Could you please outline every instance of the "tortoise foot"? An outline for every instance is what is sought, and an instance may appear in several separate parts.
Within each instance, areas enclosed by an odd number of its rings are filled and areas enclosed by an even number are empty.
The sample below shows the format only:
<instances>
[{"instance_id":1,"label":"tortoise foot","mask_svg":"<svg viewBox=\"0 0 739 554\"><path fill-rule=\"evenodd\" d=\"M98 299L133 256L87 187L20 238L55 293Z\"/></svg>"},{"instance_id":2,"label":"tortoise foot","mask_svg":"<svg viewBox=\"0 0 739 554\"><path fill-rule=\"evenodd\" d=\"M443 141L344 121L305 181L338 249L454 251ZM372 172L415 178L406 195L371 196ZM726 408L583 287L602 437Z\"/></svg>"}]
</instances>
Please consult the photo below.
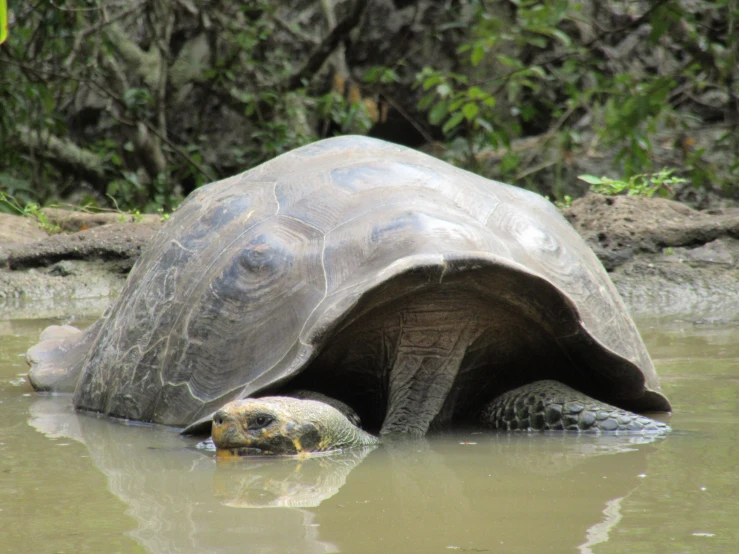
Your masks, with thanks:
<instances>
[{"instance_id":1,"label":"tortoise foot","mask_svg":"<svg viewBox=\"0 0 739 554\"><path fill-rule=\"evenodd\" d=\"M479 421L488 428L512 431L537 431L554 430L602 432L624 432L636 434L662 434L670 431L670 427L664 423L596 400L562 383L547 380L532 383L507 392L490 402L482 411Z\"/></svg>"}]
</instances>

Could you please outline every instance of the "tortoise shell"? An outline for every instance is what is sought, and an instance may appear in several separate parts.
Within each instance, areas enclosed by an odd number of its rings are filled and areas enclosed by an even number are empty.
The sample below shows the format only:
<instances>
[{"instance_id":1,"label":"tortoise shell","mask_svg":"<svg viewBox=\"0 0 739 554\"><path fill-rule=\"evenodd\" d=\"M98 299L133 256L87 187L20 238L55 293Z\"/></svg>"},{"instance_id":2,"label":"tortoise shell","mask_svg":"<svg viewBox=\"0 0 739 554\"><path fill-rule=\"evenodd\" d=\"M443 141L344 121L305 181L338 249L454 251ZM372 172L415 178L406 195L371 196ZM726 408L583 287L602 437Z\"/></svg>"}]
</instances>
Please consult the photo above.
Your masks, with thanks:
<instances>
[{"instance_id":1,"label":"tortoise shell","mask_svg":"<svg viewBox=\"0 0 739 554\"><path fill-rule=\"evenodd\" d=\"M551 203L537 194L480 177L408 148L365 137L347 136L320 141L290 152L236 176L204 186L192 193L167 221L134 267L120 296L92 327L47 349L42 343L28 353L32 361L31 382L43 389L43 370L50 365L73 374L66 386L74 389L75 407L124 418L183 427L203 419L229 401L283 388L302 372L304 383L312 364L350 322L359 322L364 311L433 285L437 287L459 275L474 275L476 286L524 316L555 344L576 369L573 385L602 400L636 411L669 410L647 351L621 299L598 259ZM357 386L336 374L333 389ZM515 374L515 362L504 370Z\"/></svg>"}]
</instances>

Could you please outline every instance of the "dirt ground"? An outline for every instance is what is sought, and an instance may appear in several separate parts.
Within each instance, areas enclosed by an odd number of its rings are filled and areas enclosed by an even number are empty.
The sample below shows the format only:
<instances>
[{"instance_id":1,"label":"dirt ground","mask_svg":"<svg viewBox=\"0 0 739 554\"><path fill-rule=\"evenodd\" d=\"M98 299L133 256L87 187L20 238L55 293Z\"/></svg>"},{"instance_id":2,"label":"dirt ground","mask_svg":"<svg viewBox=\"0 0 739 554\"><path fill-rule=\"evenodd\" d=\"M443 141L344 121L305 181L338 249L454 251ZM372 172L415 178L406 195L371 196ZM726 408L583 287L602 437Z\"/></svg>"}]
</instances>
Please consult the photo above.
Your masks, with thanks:
<instances>
[{"instance_id":1,"label":"dirt ground","mask_svg":"<svg viewBox=\"0 0 739 554\"><path fill-rule=\"evenodd\" d=\"M661 315L678 317L686 314L711 321L733 319L739 311L739 207L700 211L674 201L623 196L612 197L590 194L576 201L562 212L593 249L607 270L634 316ZM49 316L56 316L49 302L62 297L89 302L92 311L100 310L101 302L119 293L133 264L161 225L158 216L147 216L140 222L120 221L117 215L78 214L50 209L48 218L61 225L65 233L49 236L30 219L0 214L0 310L13 317L34 317L39 311Z\"/></svg>"}]
</instances>

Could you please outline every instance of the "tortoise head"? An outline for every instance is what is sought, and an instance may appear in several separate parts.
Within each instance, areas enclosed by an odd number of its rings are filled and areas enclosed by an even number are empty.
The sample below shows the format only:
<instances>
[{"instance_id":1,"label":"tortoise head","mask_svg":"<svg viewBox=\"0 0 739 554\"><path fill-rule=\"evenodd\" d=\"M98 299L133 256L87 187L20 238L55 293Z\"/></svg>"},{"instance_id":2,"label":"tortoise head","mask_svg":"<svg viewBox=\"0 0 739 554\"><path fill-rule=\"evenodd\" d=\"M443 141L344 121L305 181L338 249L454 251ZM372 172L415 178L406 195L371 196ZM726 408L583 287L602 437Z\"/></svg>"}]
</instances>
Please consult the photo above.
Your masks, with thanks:
<instances>
[{"instance_id":1,"label":"tortoise head","mask_svg":"<svg viewBox=\"0 0 739 554\"><path fill-rule=\"evenodd\" d=\"M238 455L296 455L330 450L334 448L332 431L342 419L351 425L342 414L332 407L319 401L282 397L248 398L231 402L213 414L212 434L219 456Z\"/></svg>"}]
</instances>

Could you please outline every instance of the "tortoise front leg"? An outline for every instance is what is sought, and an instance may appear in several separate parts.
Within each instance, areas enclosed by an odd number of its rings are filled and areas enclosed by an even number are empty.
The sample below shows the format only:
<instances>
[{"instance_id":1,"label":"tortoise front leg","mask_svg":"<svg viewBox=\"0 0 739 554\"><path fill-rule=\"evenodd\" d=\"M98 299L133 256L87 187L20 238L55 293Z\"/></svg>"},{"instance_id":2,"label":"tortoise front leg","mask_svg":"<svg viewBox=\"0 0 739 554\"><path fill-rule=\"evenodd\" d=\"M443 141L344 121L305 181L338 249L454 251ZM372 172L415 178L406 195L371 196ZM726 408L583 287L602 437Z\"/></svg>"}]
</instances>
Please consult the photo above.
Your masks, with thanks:
<instances>
[{"instance_id":1,"label":"tortoise front leg","mask_svg":"<svg viewBox=\"0 0 739 554\"><path fill-rule=\"evenodd\" d=\"M551 430L588 431L615 431L639 434L660 434L670 431L670 427L664 423L596 400L568 386L556 381L544 380L532 383L507 392L490 402L481 412L480 420L483 425L493 429L530 431Z\"/></svg>"},{"instance_id":2,"label":"tortoise front leg","mask_svg":"<svg viewBox=\"0 0 739 554\"><path fill-rule=\"evenodd\" d=\"M469 319L469 314L460 314L456 317L431 311L409 311L402 316L403 320L388 379L388 400L386 416L380 432L383 435L398 433L420 436L425 435L432 421L440 411L455 380L467 349L478 335L478 325ZM463 322L465 316L468 320Z\"/></svg>"}]
</instances>

